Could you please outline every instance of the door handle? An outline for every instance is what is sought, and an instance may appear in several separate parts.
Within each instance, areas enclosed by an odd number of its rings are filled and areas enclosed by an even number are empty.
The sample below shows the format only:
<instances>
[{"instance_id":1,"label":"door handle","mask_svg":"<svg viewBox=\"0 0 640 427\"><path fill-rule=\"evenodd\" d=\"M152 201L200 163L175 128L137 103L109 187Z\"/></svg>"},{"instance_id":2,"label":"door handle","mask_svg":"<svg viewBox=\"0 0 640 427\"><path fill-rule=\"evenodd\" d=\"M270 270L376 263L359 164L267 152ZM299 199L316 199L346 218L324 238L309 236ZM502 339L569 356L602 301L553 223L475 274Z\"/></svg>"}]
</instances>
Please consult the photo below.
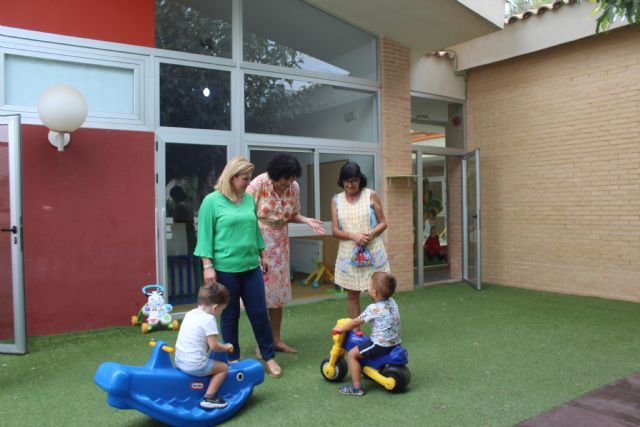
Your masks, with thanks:
<instances>
[{"instance_id":1,"label":"door handle","mask_svg":"<svg viewBox=\"0 0 640 427\"><path fill-rule=\"evenodd\" d=\"M6 228L0 229L0 231L5 232L10 232L14 234L17 234L17 227L15 226L13 226L10 228L4 229Z\"/></svg>"}]
</instances>

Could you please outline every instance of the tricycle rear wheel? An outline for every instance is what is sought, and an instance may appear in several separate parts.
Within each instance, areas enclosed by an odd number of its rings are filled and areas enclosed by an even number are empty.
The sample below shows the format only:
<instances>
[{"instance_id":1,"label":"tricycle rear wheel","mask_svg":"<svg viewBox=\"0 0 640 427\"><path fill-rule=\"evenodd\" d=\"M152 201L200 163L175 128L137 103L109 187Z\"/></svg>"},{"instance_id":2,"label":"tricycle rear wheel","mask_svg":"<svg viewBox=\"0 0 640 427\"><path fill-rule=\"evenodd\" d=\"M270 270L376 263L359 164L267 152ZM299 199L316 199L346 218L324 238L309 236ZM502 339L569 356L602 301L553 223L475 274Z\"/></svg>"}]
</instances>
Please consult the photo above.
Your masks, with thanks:
<instances>
[{"instance_id":1,"label":"tricycle rear wheel","mask_svg":"<svg viewBox=\"0 0 640 427\"><path fill-rule=\"evenodd\" d=\"M405 390L409 383L411 379L411 374L409 370L406 366L390 365L386 365L380 372L382 376L391 377L396 380L396 386L392 389L388 391L395 393L401 392Z\"/></svg>"}]
</instances>

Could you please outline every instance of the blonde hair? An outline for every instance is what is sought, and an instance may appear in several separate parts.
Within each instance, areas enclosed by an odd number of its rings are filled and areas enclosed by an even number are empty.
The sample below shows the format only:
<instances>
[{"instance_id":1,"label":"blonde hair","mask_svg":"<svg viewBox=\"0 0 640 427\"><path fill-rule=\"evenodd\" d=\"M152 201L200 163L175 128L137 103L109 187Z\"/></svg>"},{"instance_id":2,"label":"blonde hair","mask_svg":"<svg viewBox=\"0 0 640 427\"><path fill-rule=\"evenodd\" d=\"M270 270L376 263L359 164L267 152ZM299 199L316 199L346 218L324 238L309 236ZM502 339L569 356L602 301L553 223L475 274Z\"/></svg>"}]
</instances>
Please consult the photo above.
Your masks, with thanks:
<instances>
[{"instance_id":1,"label":"blonde hair","mask_svg":"<svg viewBox=\"0 0 640 427\"><path fill-rule=\"evenodd\" d=\"M217 190L223 195L232 201L236 201L237 196L231 183L232 178L247 173L252 173L256 167L242 156L237 156L230 160L225 167L217 181L215 188Z\"/></svg>"}]
</instances>

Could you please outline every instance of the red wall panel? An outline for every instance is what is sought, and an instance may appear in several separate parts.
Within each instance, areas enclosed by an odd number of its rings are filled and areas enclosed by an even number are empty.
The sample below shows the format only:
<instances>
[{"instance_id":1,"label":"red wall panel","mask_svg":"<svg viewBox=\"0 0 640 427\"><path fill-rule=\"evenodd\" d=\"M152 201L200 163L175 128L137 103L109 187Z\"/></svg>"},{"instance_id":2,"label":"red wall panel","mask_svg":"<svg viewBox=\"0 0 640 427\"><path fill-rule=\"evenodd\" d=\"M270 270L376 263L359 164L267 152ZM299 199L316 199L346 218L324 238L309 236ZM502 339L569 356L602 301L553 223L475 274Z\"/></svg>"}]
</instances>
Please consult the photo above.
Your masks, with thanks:
<instances>
[{"instance_id":1,"label":"red wall panel","mask_svg":"<svg viewBox=\"0 0 640 427\"><path fill-rule=\"evenodd\" d=\"M83 0L13 0L2 3L0 15L0 25L64 35L144 46L154 47L154 22L155 0L95 0L91 1Z\"/></svg>"},{"instance_id":2,"label":"red wall panel","mask_svg":"<svg viewBox=\"0 0 640 427\"><path fill-rule=\"evenodd\" d=\"M146 300L139 290L144 284L155 283L154 162L154 133L82 128L73 133L70 144L60 153L47 140L48 129L42 126L23 125L22 132L24 256L28 336L40 335L126 324Z\"/></svg>"}]
</instances>

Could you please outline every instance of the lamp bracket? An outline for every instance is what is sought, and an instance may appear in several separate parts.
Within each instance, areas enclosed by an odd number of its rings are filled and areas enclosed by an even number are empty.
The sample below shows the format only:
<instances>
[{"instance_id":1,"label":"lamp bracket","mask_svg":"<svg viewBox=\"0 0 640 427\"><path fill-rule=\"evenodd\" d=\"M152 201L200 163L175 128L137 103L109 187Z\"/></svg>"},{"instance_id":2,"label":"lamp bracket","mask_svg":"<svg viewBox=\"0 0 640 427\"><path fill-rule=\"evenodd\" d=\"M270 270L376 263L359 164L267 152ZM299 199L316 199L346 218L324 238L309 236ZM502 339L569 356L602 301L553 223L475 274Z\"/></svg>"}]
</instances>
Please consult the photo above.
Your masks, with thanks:
<instances>
[{"instance_id":1,"label":"lamp bracket","mask_svg":"<svg viewBox=\"0 0 640 427\"><path fill-rule=\"evenodd\" d=\"M48 138L49 142L61 152L64 151L64 147L70 142L70 133L53 131L49 131Z\"/></svg>"}]
</instances>

